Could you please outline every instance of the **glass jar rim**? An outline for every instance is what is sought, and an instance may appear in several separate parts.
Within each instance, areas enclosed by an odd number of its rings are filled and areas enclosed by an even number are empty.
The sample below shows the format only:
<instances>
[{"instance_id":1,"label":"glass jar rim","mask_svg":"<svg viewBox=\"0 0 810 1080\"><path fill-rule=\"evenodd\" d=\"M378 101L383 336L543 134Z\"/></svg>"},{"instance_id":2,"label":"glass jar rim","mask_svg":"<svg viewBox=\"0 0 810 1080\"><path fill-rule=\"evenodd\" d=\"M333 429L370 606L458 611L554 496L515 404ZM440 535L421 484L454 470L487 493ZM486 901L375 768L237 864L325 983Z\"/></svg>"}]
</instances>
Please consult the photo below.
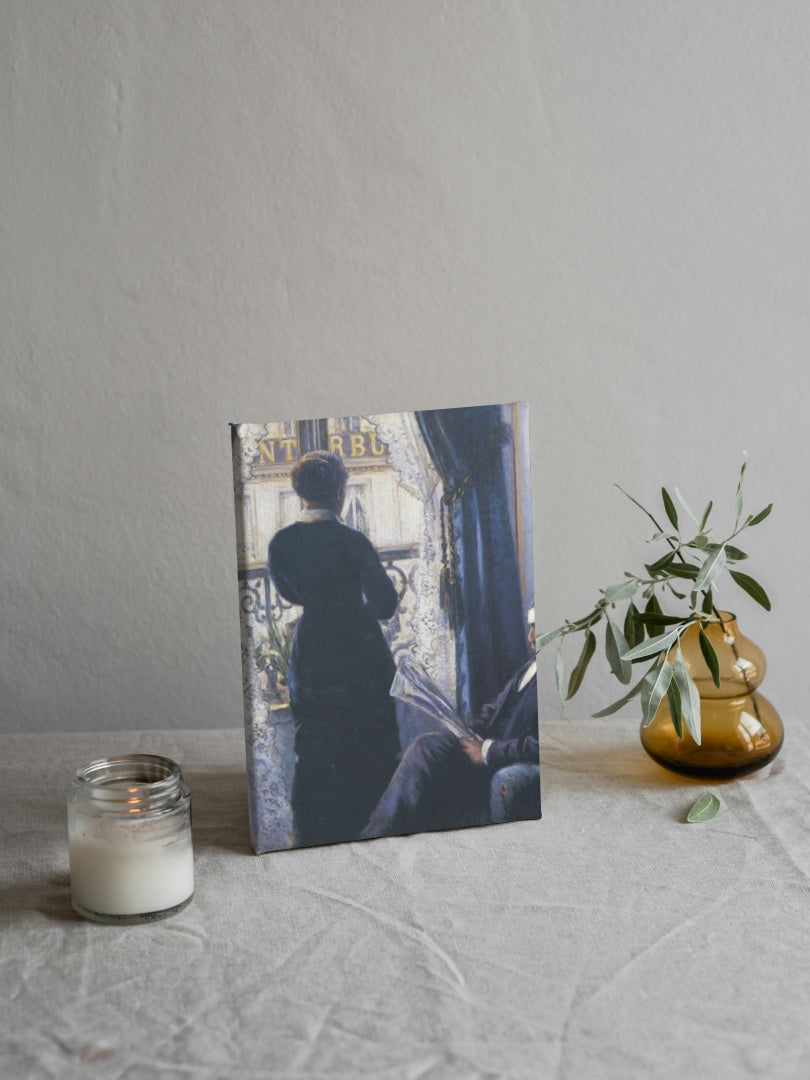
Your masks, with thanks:
<instances>
[{"instance_id":1,"label":"glass jar rim","mask_svg":"<svg viewBox=\"0 0 810 1080\"><path fill-rule=\"evenodd\" d=\"M97 759L77 769L74 775L74 789L101 809L119 813L134 813L159 811L173 807L178 801L188 794L179 765L172 759L158 755L142 754L130 754Z\"/></svg>"}]
</instances>

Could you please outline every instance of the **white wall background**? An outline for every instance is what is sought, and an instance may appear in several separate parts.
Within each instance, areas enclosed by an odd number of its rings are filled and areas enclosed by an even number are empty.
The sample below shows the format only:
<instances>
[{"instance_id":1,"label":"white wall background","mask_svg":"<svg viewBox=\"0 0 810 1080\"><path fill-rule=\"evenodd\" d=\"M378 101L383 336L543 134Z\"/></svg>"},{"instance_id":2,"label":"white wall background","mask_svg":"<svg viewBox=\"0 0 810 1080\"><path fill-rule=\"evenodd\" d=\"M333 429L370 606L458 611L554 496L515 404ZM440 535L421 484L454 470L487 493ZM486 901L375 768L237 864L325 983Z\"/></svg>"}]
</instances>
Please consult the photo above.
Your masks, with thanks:
<instances>
[{"instance_id":1,"label":"white wall background","mask_svg":"<svg viewBox=\"0 0 810 1080\"><path fill-rule=\"evenodd\" d=\"M641 564L646 522L613 487L614 480L654 505L661 483L676 484L700 506L713 496L731 515L741 449L749 449L751 509L774 499L775 513L750 542L750 571L769 588L776 610L769 617L730 585L727 602L770 657L767 693L786 718L804 701L808 432L810 313L810 11L803 0L443 0L282 0L271 2L5 0L0 6L1 294L2 728L9 730L239 726L242 715L228 422L528 399L533 411L538 609L544 628L582 612L603 586ZM575 700L575 720L612 700L617 685L601 674ZM541 671L543 712L557 711L549 661Z\"/></svg>"}]
</instances>

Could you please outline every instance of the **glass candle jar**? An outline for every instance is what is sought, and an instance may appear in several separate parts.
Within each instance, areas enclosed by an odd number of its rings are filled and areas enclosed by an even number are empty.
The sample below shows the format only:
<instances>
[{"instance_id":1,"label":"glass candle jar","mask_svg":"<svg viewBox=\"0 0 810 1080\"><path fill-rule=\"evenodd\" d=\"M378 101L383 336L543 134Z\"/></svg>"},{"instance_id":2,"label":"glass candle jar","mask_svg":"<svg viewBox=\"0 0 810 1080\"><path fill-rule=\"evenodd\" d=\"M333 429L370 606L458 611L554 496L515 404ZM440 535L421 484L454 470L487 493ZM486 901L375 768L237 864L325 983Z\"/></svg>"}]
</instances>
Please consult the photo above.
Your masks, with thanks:
<instances>
[{"instance_id":1,"label":"glass candle jar","mask_svg":"<svg viewBox=\"0 0 810 1080\"><path fill-rule=\"evenodd\" d=\"M76 771L68 803L68 829L72 903L76 911L87 918L104 923L128 924L152 921L174 915L190 902L194 889L191 833L190 795L178 765L167 757L139 754L97 760Z\"/></svg>"}]
</instances>

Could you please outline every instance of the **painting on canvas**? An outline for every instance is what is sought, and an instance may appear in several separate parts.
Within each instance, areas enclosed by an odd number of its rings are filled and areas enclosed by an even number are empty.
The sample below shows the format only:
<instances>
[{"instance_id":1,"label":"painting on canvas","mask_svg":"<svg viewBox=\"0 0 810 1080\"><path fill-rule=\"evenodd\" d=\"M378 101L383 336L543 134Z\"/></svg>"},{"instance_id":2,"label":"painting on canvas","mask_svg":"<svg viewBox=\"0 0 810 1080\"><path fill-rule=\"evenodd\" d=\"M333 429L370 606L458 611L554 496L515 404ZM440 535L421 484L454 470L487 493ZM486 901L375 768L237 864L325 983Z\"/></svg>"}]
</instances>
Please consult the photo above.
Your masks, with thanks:
<instances>
[{"instance_id":1,"label":"painting on canvas","mask_svg":"<svg viewBox=\"0 0 810 1080\"><path fill-rule=\"evenodd\" d=\"M246 742L252 842L258 852L540 817L540 796L527 405L511 404L232 426Z\"/></svg>"}]
</instances>

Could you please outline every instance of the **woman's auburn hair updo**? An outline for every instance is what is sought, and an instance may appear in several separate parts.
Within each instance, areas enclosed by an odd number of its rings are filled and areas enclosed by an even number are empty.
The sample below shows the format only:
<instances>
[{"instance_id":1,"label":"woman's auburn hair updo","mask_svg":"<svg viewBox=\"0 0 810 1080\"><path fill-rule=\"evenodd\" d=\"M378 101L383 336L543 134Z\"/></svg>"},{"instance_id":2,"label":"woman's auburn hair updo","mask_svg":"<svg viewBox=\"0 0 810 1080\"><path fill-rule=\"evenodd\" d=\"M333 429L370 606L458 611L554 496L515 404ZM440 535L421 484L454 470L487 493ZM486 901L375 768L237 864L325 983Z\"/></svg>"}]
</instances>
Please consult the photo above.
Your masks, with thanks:
<instances>
[{"instance_id":1,"label":"woman's auburn hair updo","mask_svg":"<svg viewBox=\"0 0 810 1080\"><path fill-rule=\"evenodd\" d=\"M305 453L294 466L291 473L291 480L293 488L300 498L308 502L329 505L335 502L339 491L348 477L348 471L341 458L336 453L320 450Z\"/></svg>"}]
</instances>

